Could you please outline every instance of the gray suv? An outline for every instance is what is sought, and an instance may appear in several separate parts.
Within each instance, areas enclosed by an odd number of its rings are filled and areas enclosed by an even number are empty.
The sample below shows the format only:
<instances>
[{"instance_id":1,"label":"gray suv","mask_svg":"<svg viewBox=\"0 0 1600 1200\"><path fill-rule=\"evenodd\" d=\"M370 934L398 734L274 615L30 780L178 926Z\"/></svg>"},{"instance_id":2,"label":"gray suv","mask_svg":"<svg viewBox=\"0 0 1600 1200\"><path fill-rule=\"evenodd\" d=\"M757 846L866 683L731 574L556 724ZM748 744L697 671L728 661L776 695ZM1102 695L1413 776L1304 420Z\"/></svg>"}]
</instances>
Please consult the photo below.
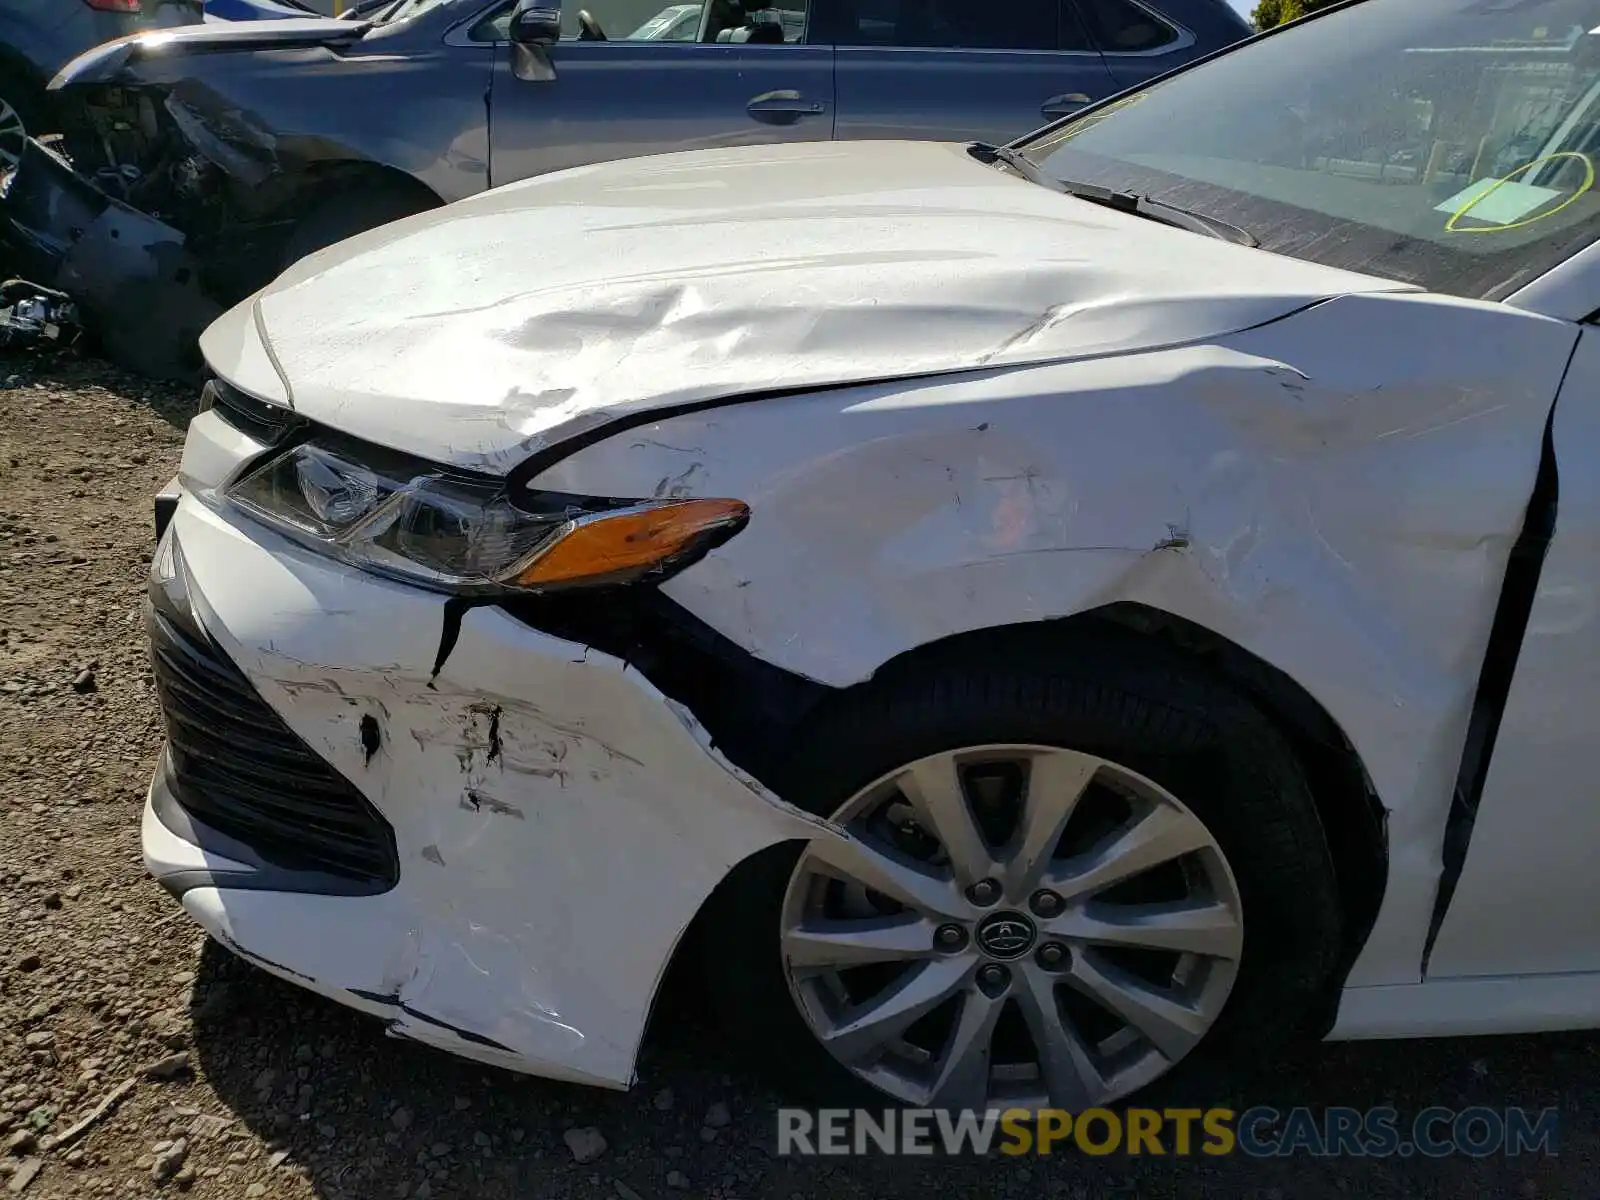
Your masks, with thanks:
<instances>
[{"instance_id":1,"label":"gray suv","mask_svg":"<svg viewBox=\"0 0 1600 1200\"><path fill-rule=\"evenodd\" d=\"M162 374L210 319L305 254L391 220L536 174L602 161L694 148L833 139L936 139L1001 143L1249 35L1249 26L1220 0L778 0L595 0L591 9L552 9L550 0L401 0L367 20L289 19L201 25L158 40L109 46L76 61L57 81L66 158L31 143L11 180L1 184L0 234L30 279L72 293L113 356Z\"/></svg>"},{"instance_id":2,"label":"gray suv","mask_svg":"<svg viewBox=\"0 0 1600 1200\"><path fill-rule=\"evenodd\" d=\"M105 41L143 29L200 22L203 18L202 0L0 0L0 169L16 163L27 135L44 131L45 85L57 70L76 55Z\"/></svg>"}]
</instances>

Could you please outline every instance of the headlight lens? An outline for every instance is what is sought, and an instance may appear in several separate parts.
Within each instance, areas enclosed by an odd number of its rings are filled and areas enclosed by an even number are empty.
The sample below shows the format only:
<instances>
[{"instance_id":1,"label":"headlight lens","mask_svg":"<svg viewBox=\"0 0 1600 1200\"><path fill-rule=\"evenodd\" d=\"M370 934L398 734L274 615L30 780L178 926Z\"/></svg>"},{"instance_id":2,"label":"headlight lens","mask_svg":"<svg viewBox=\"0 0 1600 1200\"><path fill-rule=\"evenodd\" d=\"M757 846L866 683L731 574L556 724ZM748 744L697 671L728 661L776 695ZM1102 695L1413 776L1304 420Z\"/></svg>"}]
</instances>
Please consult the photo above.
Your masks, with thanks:
<instances>
[{"instance_id":1,"label":"headlight lens","mask_svg":"<svg viewBox=\"0 0 1600 1200\"><path fill-rule=\"evenodd\" d=\"M628 582L677 570L742 528L749 516L746 505L732 500L637 501L541 495L520 506L512 504L500 481L456 476L425 462L333 439L303 442L249 470L223 490L227 501L298 541L365 569L456 592L535 591Z\"/></svg>"}]
</instances>

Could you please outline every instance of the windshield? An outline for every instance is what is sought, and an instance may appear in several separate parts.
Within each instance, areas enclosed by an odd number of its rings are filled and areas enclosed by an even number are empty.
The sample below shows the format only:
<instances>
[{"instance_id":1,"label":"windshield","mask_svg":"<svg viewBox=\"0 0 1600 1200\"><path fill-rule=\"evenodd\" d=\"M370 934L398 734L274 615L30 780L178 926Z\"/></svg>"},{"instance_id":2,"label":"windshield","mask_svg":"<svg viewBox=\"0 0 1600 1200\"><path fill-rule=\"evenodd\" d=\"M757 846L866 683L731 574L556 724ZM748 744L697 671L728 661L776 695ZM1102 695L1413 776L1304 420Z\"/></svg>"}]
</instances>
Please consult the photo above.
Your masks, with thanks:
<instances>
[{"instance_id":1,"label":"windshield","mask_svg":"<svg viewBox=\"0 0 1600 1200\"><path fill-rule=\"evenodd\" d=\"M1018 145L1056 178L1146 195L1249 230L1267 250L1472 298L1498 299L1562 261L1600 235L1600 189L1595 188L1600 142L1600 0L1366 0L1242 45L1235 51Z\"/></svg>"}]
</instances>

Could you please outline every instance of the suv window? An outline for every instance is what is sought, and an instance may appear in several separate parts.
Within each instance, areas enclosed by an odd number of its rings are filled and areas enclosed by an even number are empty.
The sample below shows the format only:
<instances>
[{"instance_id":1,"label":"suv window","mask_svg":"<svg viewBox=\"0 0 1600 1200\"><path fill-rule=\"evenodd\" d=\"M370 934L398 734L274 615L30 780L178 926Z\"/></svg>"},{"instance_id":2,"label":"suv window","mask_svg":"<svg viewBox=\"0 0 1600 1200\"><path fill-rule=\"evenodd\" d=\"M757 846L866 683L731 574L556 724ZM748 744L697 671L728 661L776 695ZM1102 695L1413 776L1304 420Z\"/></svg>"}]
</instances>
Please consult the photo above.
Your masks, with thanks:
<instances>
[{"instance_id":1,"label":"suv window","mask_svg":"<svg viewBox=\"0 0 1600 1200\"><path fill-rule=\"evenodd\" d=\"M707 41L722 43L798 43L804 39L807 0L780 0L781 7L764 7L761 0L706 0L663 4L662 0L584 0L584 4L562 4L562 40L577 40L580 33L577 14L586 8L598 22L610 41L681 43L696 41L708 2L712 10ZM508 5L475 25L469 35L473 41L495 42L507 40L513 4Z\"/></svg>"},{"instance_id":2,"label":"suv window","mask_svg":"<svg viewBox=\"0 0 1600 1200\"><path fill-rule=\"evenodd\" d=\"M1016 0L1014 4L1000 5L988 0L858 0L846 7L835 41L840 46L873 47L987 49L1048 51L1092 48L1077 22L1062 12L1060 0Z\"/></svg>"},{"instance_id":3,"label":"suv window","mask_svg":"<svg viewBox=\"0 0 1600 1200\"><path fill-rule=\"evenodd\" d=\"M1178 31L1149 10L1131 0L1077 0L1083 9L1092 33L1100 48L1107 53L1138 53L1156 50L1179 40Z\"/></svg>"}]
</instances>

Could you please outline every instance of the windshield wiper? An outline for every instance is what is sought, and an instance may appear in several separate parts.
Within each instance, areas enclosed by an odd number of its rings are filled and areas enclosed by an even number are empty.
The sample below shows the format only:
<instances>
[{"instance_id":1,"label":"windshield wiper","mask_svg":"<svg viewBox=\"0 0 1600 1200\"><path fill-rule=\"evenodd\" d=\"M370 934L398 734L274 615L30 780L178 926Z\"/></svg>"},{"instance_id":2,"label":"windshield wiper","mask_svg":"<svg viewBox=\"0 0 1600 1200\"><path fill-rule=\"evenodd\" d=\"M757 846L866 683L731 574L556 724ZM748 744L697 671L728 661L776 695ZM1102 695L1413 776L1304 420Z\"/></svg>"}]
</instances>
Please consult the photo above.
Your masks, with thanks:
<instances>
[{"instance_id":1,"label":"windshield wiper","mask_svg":"<svg viewBox=\"0 0 1600 1200\"><path fill-rule=\"evenodd\" d=\"M1008 167L1029 181L1059 192L1066 193L1070 190L1064 182L1044 171L1041 167L1019 151L1008 147L997 147L981 142L973 142L967 148L969 155L986 165L998 162Z\"/></svg>"},{"instance_id":2,"label":"windshield wiper","mask_svg":"<svg viewBox=\"0 0 1600 1200\"><path fill-rule=\"evenodd\" d=\"M1247 230L1216 218L1141 194L1121 191L1093 184L1066 181L1051 175L1021 152L1009 147L997 147L975 142L968 146L968 152L979 161L988 164L999 162L1029 181L1081 200L1175 227L1251 247L1259 247L1259 240Z\"/></svg>"},{"instance_id":3,"label":"windshield wiper","mask_svg":"<svg viewBox=\"0 0 1600 1200\"><path fill-rule=\"evenodd\" d=\"M1090 184L1062 182L1062 186L1067 193L1075 198L1194 232L1251 247L1260 247L1260 241L1247 230L1221 220L1142 194L1125 192Z\"/></svg>"}]
</instances>

